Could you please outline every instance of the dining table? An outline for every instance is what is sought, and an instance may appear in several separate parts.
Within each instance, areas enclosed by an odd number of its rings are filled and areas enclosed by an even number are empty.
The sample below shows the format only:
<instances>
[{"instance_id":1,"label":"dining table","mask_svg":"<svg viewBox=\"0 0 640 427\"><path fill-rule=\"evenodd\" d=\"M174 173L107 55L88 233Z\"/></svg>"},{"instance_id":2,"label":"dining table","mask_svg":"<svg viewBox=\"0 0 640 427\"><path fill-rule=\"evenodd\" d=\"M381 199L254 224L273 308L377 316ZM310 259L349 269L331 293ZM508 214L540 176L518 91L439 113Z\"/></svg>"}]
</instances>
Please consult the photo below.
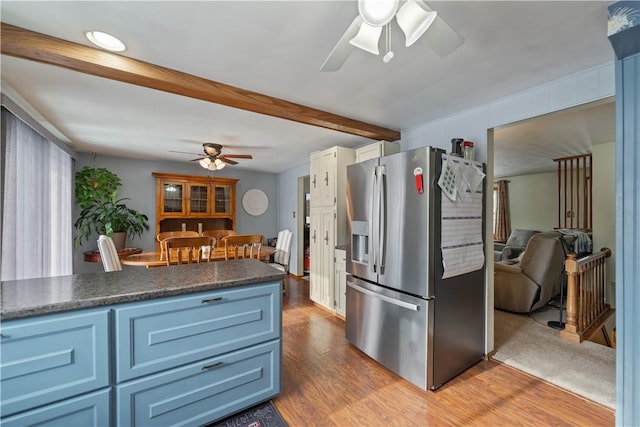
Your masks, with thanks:
<instances>
[{"instance_id":1,"label":"dining table","mask_svg":"<svg viewBox=\"0 0 640 427\"><path fill-rule=\"evenodd\" d=\"M167 265L165 257L163 253L159 251L155 252L144 252L128 256L122 259L121 262L124 265L135 266L154 267L165 266ZM267 246L262 246L260 253L260 259L263 261L268 262L270 258L277 250L275 247ZM212 261L225 261L225 251L224 247L216 247L211 257Z\"/></svg>"}]
</instances>

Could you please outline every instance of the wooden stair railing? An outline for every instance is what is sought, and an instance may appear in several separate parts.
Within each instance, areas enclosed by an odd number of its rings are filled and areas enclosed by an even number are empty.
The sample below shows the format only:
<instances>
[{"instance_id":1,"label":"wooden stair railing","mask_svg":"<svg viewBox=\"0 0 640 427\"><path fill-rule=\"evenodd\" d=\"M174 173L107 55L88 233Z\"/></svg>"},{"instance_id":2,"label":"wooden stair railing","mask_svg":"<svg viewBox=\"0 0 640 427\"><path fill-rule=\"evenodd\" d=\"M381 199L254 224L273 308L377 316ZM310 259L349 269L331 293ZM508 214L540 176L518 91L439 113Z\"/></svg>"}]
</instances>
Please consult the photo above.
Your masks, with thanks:
<instances>
[{"instance_id":1,"label":"wooden stair railing","mask_svg":"<svg viewBox=\"0 0 640 427\"><path fill-rule=\"evenodd\" d=\"M611 249L603 248L598 252L583 258L577 259L574 253L568 254L565 264L565 270L568 278L567 289L567 317L565 327L560 333L561 338L572 342L579 343L593 330L606 320L611 309L609 305L605 303L605 290L606 276L605 261L611 254Z\"/></svg>"},{"instance_id":2,"label":"wooden stair railing","mask_svg":"<svg viewBox=\"0 0 640 427\"><path fill-rule=\"evenodd\" d=\"M579 229L587 231L592 229L592 188L593 184L592 153L582 155L553 159L557 164L557 173L558 219L558 224L557 228L570 229Z\"/></svg>"}]
</instances>

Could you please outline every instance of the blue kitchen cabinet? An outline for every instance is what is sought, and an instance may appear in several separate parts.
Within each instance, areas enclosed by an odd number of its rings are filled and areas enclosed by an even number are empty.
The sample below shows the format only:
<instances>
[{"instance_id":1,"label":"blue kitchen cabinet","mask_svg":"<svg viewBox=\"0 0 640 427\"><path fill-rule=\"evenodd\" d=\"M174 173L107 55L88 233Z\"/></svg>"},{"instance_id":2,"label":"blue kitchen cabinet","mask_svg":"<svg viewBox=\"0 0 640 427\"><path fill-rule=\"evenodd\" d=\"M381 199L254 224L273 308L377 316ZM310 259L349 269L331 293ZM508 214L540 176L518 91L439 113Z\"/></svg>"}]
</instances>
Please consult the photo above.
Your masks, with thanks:
<instances>
[{"instance_id":1,"label":"blue kitchen cabinet","mask_svg":"<svg viewBox=\"0 0 640 427\"><path fill-rule=\"evenodd\" d=\"M0 413L4 417L109 386L109 309L96 309L77 312L68 312L2 322L0 348Z\"/></svg>"},{"instance_id":2,"label":"blue kitchen cabinet","mask_svg":"<svg viewBox=\"0 0 640 427\"><path fill-rule=\"evenodd\" d=\"M253 346L187 365L130 381L116 387L117 413L117 423L121 426L167 426L171 425L196 426L206 424L275 396L280 392L280 368L281 346L280 340L273 340L266 343Z\"/></svg>"},{"instance_id":3,"label":"blue kitchen cabinet","mask_svg":"<svg viewBox=\"0 0 640 427\"><path fill-rule=\"evenodd\" d=\"M281 333L281 305L280 284L276 283L229 289L123 305L114 309L117 364L116 374L118 383L256 344L279 338Z\"/></svg>"},{"instance_id":4,"label":"blue kitchen cabinet","mask_svg":"<svg viewBox=\"0 0 640 427\"><path fill-rule=\"evenodd\" d=\"M117 306L114 310L116 345L116 419L119 426L201 425L211 422L275 396L280 393L281 361L281 283L274 282Z\"/></svg>"},{"instance_id":5,"label":"blue kitchen cabinet","mask_svg":"<svg viewBox=\"0 0 640 427\"><path fill-rule=\"evenodd\" d=\"M0 348L1 426L47 425L56 426L90 426L205 425L278 395L281 387L282 282L266 282L239 287L232 287L136 302L107 305L96 308L2 321Z\"/></svg>"},{"instance_id":6,"label":"blue kitchen cabinet","mask_svg":"<svg viewBox=\"0 0 640 427\"><path fill-rule=\"evenodd\" d=\"M7 418L3 418L0 424L4 427L23 427L27 426L50 427L73 427L71 426L84 427L95 426L106 427L110 425L110 396L111 388L107 388L102 390L41 407L14 415Z\"/></svg>"}]
</instances>

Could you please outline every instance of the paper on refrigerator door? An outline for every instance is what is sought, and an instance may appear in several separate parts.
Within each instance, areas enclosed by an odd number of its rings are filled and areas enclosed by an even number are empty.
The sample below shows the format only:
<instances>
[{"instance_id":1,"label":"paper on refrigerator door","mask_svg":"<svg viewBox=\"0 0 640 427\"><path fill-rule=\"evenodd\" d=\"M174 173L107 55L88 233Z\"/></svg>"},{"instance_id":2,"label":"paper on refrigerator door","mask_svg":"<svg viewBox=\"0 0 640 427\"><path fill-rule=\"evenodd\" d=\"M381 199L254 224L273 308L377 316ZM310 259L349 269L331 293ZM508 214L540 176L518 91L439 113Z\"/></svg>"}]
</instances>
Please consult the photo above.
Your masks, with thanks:
<instances>
[{"instance_id":1,"label":"paper on refrigerator door","mask_svg":"<svg viewBox=\"0 0 640 427\"><path fill-rule=\"evenodd\" d=\"M447 156L442 156L442 171L438 181L438 184L444 194L452 200L456 201L457 192L457 188L459 184L458 174L457 169L457 163L455 163L451 160L449 160Z\"/></svg>"},{"instance_id":2,"label":"paper on refrigerator door","mask_svg":"<svg viewBox=\"0 0 640 427\"><path fill-rule=\"evenodd\" d=\"M478 182L467 182L465 197L459 197L453 200L443 191L441 198L441 244L443 264L443 279L460 275L477 270L483 267L485 260L483 248L482 229L482 221L483 209L482 204L483 188ZM475 164L464 165L471 168L469 175L474 177L478 175L472 170L478 168ZM477 189L472 192L469 183ZM446 160L443 158L443 169ZM485 177L481 170L482 176L481 181Z\"/></svg>"}]
</instances>

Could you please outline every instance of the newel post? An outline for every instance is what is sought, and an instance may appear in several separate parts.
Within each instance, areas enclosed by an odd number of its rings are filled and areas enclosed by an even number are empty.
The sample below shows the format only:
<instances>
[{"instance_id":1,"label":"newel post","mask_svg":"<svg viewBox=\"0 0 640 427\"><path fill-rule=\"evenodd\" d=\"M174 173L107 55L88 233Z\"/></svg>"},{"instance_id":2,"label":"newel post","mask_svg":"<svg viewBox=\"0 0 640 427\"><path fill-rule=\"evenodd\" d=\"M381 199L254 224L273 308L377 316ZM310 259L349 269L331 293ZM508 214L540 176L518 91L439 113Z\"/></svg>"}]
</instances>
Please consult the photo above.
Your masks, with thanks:
<instances>
[{"instance_id":1,"label":"newel post","mask_svg":"<svg viewBox=\"0 0 640 427\"><path fill-rule=\"evenodd\" d=\"M567 275L567 301L566 305L567 315L565 327L561 332L561 336L565 339L573 342L580 343L580 337L577 331L578 309L578 284L577 273L578 273L576 257L575 253L568 253L565 263L565 272Z\"/></svg>"}]
</instances>

